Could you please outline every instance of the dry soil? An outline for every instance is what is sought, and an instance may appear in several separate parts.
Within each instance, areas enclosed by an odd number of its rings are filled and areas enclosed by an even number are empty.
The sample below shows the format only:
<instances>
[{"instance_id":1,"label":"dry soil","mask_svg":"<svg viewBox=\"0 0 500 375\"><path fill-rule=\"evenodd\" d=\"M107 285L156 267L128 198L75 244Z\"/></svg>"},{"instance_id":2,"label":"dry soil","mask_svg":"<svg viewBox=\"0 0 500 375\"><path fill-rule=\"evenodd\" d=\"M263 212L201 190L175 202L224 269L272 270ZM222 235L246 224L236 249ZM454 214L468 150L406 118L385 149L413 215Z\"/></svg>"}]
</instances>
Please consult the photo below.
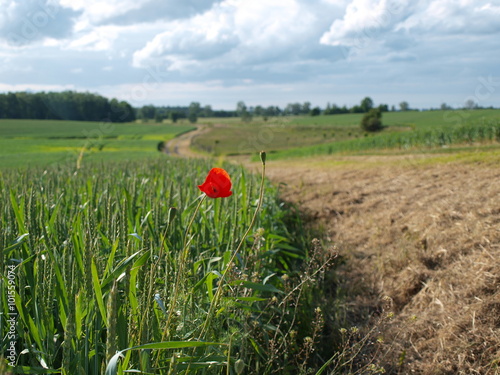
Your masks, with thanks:
<instances>
[{"instance_id":1,"label":"dry soil","mask_svg":"<svg viewBox=\"0 0 500 375\"><path fill-rule=\"evenodd\" d=\"M465 161L445 162L421 156L397 156L343 157L268 163L268 177L282 187L282 197L299 205L315 225L324 228L328 238L347 261L341 272L347 297L345 306L351 323L369 328L376 323L380 342L376 362L385 367L387 373L448 374L500 374L500 170L495 162L486 163Z\"/></svg>"}]
</instances>

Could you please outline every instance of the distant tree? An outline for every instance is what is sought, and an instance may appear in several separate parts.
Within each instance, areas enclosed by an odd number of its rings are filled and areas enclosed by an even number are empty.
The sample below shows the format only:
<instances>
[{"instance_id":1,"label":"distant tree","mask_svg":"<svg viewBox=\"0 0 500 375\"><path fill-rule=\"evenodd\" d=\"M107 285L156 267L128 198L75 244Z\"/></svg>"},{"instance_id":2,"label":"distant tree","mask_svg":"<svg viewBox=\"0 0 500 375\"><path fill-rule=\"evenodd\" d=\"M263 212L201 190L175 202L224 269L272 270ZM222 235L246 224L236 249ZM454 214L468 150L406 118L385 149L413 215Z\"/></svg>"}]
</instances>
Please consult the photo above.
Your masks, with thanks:
<instances>
[{"instance_id":1,"label":"distant tree","mask_svg":"<svg viewBox=\"0 0 500 375\"><path fill-rule=\"evenodd\" d=\"M389 108L387 104L380 104L378 107L381 112L388 112L389 110Z\"/></svg>"},{"instance_id":2,"label":"distant tree","mask_svg":"<svg viewBox=\"0 0 500 375\"><path fill-rule=\"evenodd\" d=\"M314 107L314 108L310 110L310 115L313 116L317 116L321 114L321 109L318 107Z\"/></svg>"},{"instance_id":3,"label":"distant tree","mask_svg":"<svg viewBox=\"0 0 500 375\"><path fill-rule=\"evenodd\" d=\"M252 117L251 113L248 111L247 107L243 101L239 101L237 104L237 108L236 110L237 114L241 117L241 120L247 122L251 121Z\"/></svg>"},{"instance_id":4,"label":"distant tree","mask_svg":"<svg viewBox=\"0 0 500 375\"><path fill-rule=\"evenodd\" d=\"M393 104L391 107L391 112L395 112L396 110L396 108Z\"/></svg>"},{"instance_id":5,"label":"distant tree","mask_svg":"<svg viewBox=\"0 0 500 375\"><path fill-rule=\"evenodd\" d=\"M214 112L213 111L211 106L209 105L205 105L202 111L202 116L205 117L213 117Z\"/></svg>"},{"instance_id":6,"label":"distant tree","mask_svg":"<svg viewBox=\"0 0 500 375\"><path fill-rule=\"evenodd\" d=\"M355 105L348 111L351 113L363 113L363 109L359 105Z\"/></svg>"},{"instance_id":7,"label":"distant tree","mask_svg":"<svg viewBox=\"0 0 500 375\"><path fill-rule=\"evenodd\" d=\"M328 102L324 111L323 112L324 115L329 115L331 111L332 106L331 106L330 102Z\"/></svg>"},{"instance_id":8,"label":"distant tree","mask_svg":"<svg viewBox=\"0 0 500 375\"><path fill-rule=\"evenodd\" d=\"M226 110L214 110L213 116L216 117L226 118L231 117L237 117L237 113L236 111Z\"/></svg>"},{"instance_id":9,"label":"distant tree","mask_svg":"<svg viewBox=\"0 0 500 375\"><path fill-rule=\"evenodd\" d=\"M297 102L297 103L288 103L283 112L286 115L301 115L299 114L303 113L303 105ZM303 104L307 105L305 106L309 105L310 107L310 103L307 102Z\"/></svg>"},{"instance_id":10,"label":"distant tree","mask_svg":"<svg viewBox=\"0 0 500 375\"><path fill-rule=\"evenodd\" d=\"M292 104L290 103L288 104L287 104L283 110L283 114L286 115L291 115L293 110L292 109Z\"/></svg>"},{"instance_id":11,"label":"distant tree","mask_svg":"<svg viewBox=\"0 0 500 375\"><path fill-rule=\"evenodd\" d=\"M244 112L247 112L247 107L243 101L239 101L237 104L236 111L238 115L238 116L242 116Z\"/></svg>"},{"instance_id":12,"label":"distant tree","mask_svg":"<svg viewBox=\"0 0 500 375\"><path fill-rule=\"evenodd\" d=\"M279 116L282 112L280 108L276 106L268 106L264 111L264 115L267 116Z\"/></svg>"},{"instance_id":13,"label":"distant tree","mask_svg":"<svg viewBox=\"0 0 500 375\"><path fill-rule=\"evenodd\" d=\"M311 103L309 102L304 102L302 106L301 113L305 114L309 114L311 111Z\"/></svg>"},{"instance_id":14,"label":"distant tree","mask_svg":"<svg viewBox=\"0 0 500 375\"><path fill-rule=\"evenodd\" d=\"M188 117L187 117L190 123L194 123L193 124L197 122L198 118L197 114L194 112L190 112L189 114L188 112Z\"/></svg>"},{"instance_id":15,"label":"distant tree","mask_svg":"<svg viewBox=\"0 0 500 375\"><path fill-rule=\"evenodd\" d=\"M130 104L124 101L119 101L115 99L112 99L109 104L110 108L108 114L108 119L112 122L130 122L135 121L136 117L135 118L135 113L133 109Z\"/></svg>"},{"instance_id":16,"label":"distant tree","mask_svg":"<svg viewBox=\"0 0 500 375\"><path fill-rule=\"evenodd\" d=\"M440 107L441 110L451 110L452 108L452 107L445 103L442 103Z\"/></svg>"},{"instance_id":17,"label":"distant tree","mask_svg":"<svg viewBox=\"0 0 500 375\"><path fill-rule=\"evenodd\" d=\"M144 105L139 111L139 116L137 117L144 119L154 119L156 114L156 107L153 105Z\"/></svg>"},{"instance_id":18,"label":"distant tree","mask_svg":"<svg viewBox=\"0 0 500 375\"><path fill-rule=\"evenodd\" d=\"M169 111L169 119L174 123L176 123L179 118L180 118L180 114L179 113L175 111L171 111L170 113Z\"/></svg>"},{"instance_id":19,"label":"distant tree","mask_svg":"<svg viewBox=\"0 0 500 375\"><path fill-rule=\"evenodd\" d=\"M291 114L294 115L299 115L303 112L302 111L303 106L299 103L298 102L296 103L292 103L291 106Z\"/></svg>"},{"instance_id":20,"label":"distant tree","mask_svg":"<svg viewBox=\"0 0 500 375\"><path fill-rule=\"evenodd\" d=\"M34 119L57 119L72 120L125 122L135 119L135 113L131 106L126 102L120 102L115 99L110 100L99 95L86 92L82 93L71 91L66 91L62 92L40 92L36 93L26 92L10 92L6 94L0 94L0 117L5 118Z\"/></svg>"},{"instance_id":21,"label":"distant tree","mask_svg":"<svg viewBox=\"0 0 500 375\"><path fill-rule=\"evenodd\" d=\"M381 120L382 116L382 112L378 108L374 108L364 115L361 122L361 126L364 131L373 132L379 131L383 129L382 121Z\"/></svg>"},{"instance_id":22,"label":"distant tree","mask_svg":"<svg viewBox=\"0 0 500 375\"><path fill-rule=\"evenodd\" d=\"M188 108L188 120L192 123L196 123L199 115L200 113L200 109L201 107L199 102L191 102Z\"/></svg>"},{"instance_id":23,"label":"distant tree","mask_svg":"<svg viewBox=\"0 0 500 375\"><path fill-rule=\"evenodd\" d=\"M0 95L0 118L5 118L6 116L6 104L5 95Z\"/></svg>"},{"instance_id":24,"label":"distant tree","mask_svg":"<svg viewBox=\"0 0 500 375\"><path fill-rule=\"evenodd\" d=\"M265 111L263 107L261 105L257 105L254 109L254 112L253 112L255 116L263 116L265 115Z\"/></svg>"},{"instance_id":25,"label":"distant tree","mask_svg":"<svg viewBox=\"0 0 500 375\"><path fill-rule=\"evenodd\" d=\"M157 150L160 152L165 152L167 147L166 148L166 143L164 141L160 141L157 145Z\"/></svg>"},{"instance_id":26,"label":"distant tree","mask_svg":"<svg viewBox=\"0 0 500 375\"><path fill-rule=\"evenodd\" d=\"M348 113L351 111L345 106L341 107L343 108L336 106L338 105L334 104L330 106L329 110L325 109L324 114L327 115L332 115L337 114Z\"/></svg>"},{"instance_id":27,"label":"distant tree","mask_svg":"<svg viewBox=\"0 0 500 375\"><path fill-rule=\"evenodd\" d=\"M400 110L403 111L407 111L409 110L409 106L408 102L404 101L403 101L399 103Z\"/></svg>"},{"instance_id":28,"label":"distant tree","mask_svg":"<svg viewBox=\"0 0 500 375\"><path fill-rule=\"evenodd\" d=\"M15 93L9 92L6 97L6 118L10 118L14 119L18 118L22 118L21 113L19 102Z\"/></svg>"},{"instance_id":29,"label":"distant tree","mask_svg":"<svg viewBox=\"0 0 500 375\"><path fill-rule=\"evenodd\" d=\"M155 116L155 122L158 123L162 123L164 118L164 116L158 112L157 112Z\"/></svg>"},{"instance_id":30,"label":"distant tree","mask_svg":"<svg viewBox=\"0 0 500 375\"><path fill-rule=\"evenodd\" d=\"M472 99L468 99L465 103L465 104L464 108L469 110L476 109L478 107L476 103Z\"/></svg>"},{"instance_id":31,"label":"distant tree","mask_svg":"<svg viewBox=\"0 0 500 375\"><path fill-rule=\"evenodd\" d=\"M360 107L362 111L362 112L366 113L370 111L373 107L373 100L369 97L365 97L361 102Z\"/></svg>"}]
</instances>

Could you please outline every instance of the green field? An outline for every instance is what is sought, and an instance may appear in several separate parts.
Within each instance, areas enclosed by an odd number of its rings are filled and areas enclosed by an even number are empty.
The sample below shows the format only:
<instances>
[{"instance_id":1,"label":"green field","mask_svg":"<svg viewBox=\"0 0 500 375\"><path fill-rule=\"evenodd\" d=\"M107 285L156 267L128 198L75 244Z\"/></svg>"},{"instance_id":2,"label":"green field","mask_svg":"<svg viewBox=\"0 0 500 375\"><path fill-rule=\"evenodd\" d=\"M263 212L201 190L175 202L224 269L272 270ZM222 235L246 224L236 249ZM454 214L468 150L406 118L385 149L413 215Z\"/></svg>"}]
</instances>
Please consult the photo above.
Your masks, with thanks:
<instances>
[{"instance_id":1,"label":"green field","mask_svg":"<svg viewBox=\"0 0 500 375\"><path fill-rule=\"evenodd\" d=\"M283 158L301 156L308 156L341 152L355 152L371 150L397 149L402 150L419 150L454 145L465 145L475 143L486 143L497 142L500 137L500 110L493 109L484 110L426 111L390 112L384 113L382 120L385 127L383 131L375 133L365 133L359 126L363 114L346 114L342 115L283 117L271 118L267 121L257 118L247 124L238 119L225 120L219 123L215 120L209 120L210 132L194 140L193 146L202 151L217 155L252 154L264 149L271 153L277 152L275 157Z\"/></svg>"},{"instance_id":2,"label":"green field","mask_svg":"<svg viewBox=\"0 0 500 375\"><path fill-rule=\"evenodd\" d=\"M102 374L107 366L110 374L123 374L124 370L154 373L233 374L237 365L250 374L271 374L278 368L282 374L295 374L296 367L319 368L323 356L332 355L332 345L319 345L323 318L315 323L309 319L310 310L324 303L317 288L323 280L312 274L329 266L309 254L309 244L299 220L278 201L277 190L258 176L247 174L242 168L225 165L233 180L232 197L206 200L197 188L213 165L210 161L177 159L164 156L154 162L122 162L88 163L76 172L73 165L21 170L7 169L0 172L0 267L1 271L0 286L0 353L7 353L13 344L16 373ZM0 373L8 372L7 359L0 359ZM16 324L7 323L13 316Z\"/></svg>"},{"instance_id":3,"label":"green field","mask_svg":"<svg viewBox=\"0 0 500 375\"><path fill-rule=\"evenodd\" d=\"M311 246L312 234L305 230L296 211L279 200L278 189L260 177L232 164L223 164L233 179L233 195L223 199L207 199L197 188L215 163L211 160L176 159L157 151L157 144L194 127L183 125L147 124L108 124L60 121L0 120L0 338L0 373L9 373L11 361L6 356L12 351L17 373L104 374L144 373L187 374L311 374L323 369L330 374L343 373L353 359L343 355L347 347L339 331L345 319L339 311L340 301L325 293L334 293L335 273L331 261L318 245ZM338 153L409 152L435 152L451 146L461 149L474 145L486 153L499 150L500 110L476 110L472 111L384 113L383 122L387 127L381 132L368 136L359 129L360 115L274 118L244 123L237 119L208 121L209 132L194 140L194 146L213 155L253 154L265 148L270 159ZM7 319L15 316L15 325Z\"/></svg>"},{"instance_id":4,"label":"green field","mask_svg":"<svg viewBox=\"0 0 500 375\"><path fill-rule=\"evenodd\" d=\"M384 131L376 133L365 133L359 125L363 114L317 116L277 117L267 119L255 118L250 122L242 122L239 118L221 119L200 119L200 125L209 127L210 131L193 139L192 147L209 155L254 155L264 149L275 158L283 158L332 154L342 152L377 152L382 150L425 151L438 148L484 144L497 144L500 137L500 110L487 109L467 111L427 111L389 112L383 114ZM193 125L152 124L142 123L112 124L87 122L24 120L0 120L0 164L2 168L69 163L74 163L81 158L85 162L154 159L158 157L157 146L159 142L166 141L184 132L194 129Z\"/></svg>"},{"instance_id":5,"label":"green field","mask_svg":"<svg viewBox=\"0 0 500 375\"><path fill-rule=\"evenodd\" d=\"M0 302L0 373L7 373L14 364L14 373L123 374L127 372L212 374L235 373L237 367L249 374L271 374L278 368L282 374L294 374L297 368L318 370L334 352L333 344L325 345L321 332L326 325L339 325L332 307L326 319L318 309L314 320L309 319L310 310L333 302L316 289L326 278L315 275L332 267L331 262L318 253L310 253L310 235L303 229L298 215L279 200L278 190L262 178L233 165L224 165L233 179L233 196L222 199L205 198L197 188L214 164L209 160L188 160L170 157L157 151L157 143L194 128L186 125L108 124L62 121L0 120ZM16 324L8 323L13 316Z\"/></svg>"},{"instance_id":6,"label":"green field","mask_svg":"<svg viewBox=\"0 0 500 375\"><path fill-rule=\"evenodd\" d=\"M194 129L191 125L142 124L134 123L116 124L110 123L40 120L0 120L0 166L6 168L64 163L74 163L80 157L86 161L103 161L134 160L148 158L154 158L158 156L157 146L160 141L166 141L181 133Z\"/></svg>"}]
</instances>

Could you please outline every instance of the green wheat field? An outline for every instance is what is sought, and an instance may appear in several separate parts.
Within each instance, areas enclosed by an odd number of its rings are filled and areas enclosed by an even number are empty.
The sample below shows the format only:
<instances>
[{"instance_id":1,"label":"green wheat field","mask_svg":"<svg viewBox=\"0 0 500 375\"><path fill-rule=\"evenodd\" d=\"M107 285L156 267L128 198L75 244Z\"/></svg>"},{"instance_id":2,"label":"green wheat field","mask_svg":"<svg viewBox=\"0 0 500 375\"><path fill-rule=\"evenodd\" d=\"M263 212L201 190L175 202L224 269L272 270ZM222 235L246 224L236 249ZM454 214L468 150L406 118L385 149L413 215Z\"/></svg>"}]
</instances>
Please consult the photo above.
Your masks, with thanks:
<instances>
[{"instance_id":1,"label":"green wheat field","mask_svg":"<svg viewBox=\"0 0 500 375\"><path fill-rule=\"evenodd\" d=\"M175 159L163 156L144 162L100 162L77 169L72 165L3 170L0 175L0 267L4 271L0 284L2 352L15 356L1 361L0 369L7 374L13 363L15 373L110 374L139 373L264 374L281 369L282 373L295 373L296 366L317 367L321 356L333 355L324 350L314 350L323 322L321 310L317 309L317 320L311 321L308 316L312 301L312 288L322 282L322 275L330 266L329 261L312 256L299 220L278 200L277 191L259 176L249 175L241 168L224 164L233 179L233 196L222 199L202 199L203 194L197 188L213 165L207 161ZM13 326L7 319L15 319Z\"/></svg>"},{"instance_id":2,"label":"green wheat field","mask_svg":"<svg viewBox=\"0 0 500 375\"><path fill-rule=\"evenodd\" d=\"M343 373L359 350L346 345L340 302L329 293L334 290L336 262L305 227L297 210L279 199L279 188L265 180L265 166L262 162L262 174L252 174L237 165L208 159L198 160L174 158L157 151L157 145L194 128L186 124L107 124L61 121L1 120L0 132L0 373L109 375L120 374L302 374ZM268 158L287 158L353 152L444 150L448 146L497 148L500 139L499 110L477 110L464 115L453 111L446 119L441 111L384 114L384 131L367 135L359 130L360 115L347 115L258 120L245 124L238 119L204 124L213 131L194 141L194 147L213 156L243 153L258 159L258 150L270 147ZM212 167L224 167L232 178L232 194L229 198L208 199L198 188Z\"/></svg>"}]
</instances>

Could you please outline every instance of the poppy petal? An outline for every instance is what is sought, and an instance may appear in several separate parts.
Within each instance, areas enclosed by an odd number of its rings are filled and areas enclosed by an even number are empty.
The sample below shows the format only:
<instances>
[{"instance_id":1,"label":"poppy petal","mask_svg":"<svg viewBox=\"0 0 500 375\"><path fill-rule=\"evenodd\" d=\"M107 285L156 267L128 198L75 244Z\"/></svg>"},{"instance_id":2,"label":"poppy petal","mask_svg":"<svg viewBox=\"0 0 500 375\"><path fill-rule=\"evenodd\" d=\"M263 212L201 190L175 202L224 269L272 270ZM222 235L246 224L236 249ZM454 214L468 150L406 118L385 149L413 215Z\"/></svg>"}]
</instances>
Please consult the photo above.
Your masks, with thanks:
<instances>
[{"instance_id":1,"label":"poppy petal","mask_svg":"<svg viewBox=\"0 0 500 375\"><path fill-rule=\"evenodd\" d=\"M232 185L230 177L228 173L224 169L220 168L212 168L206 178L204 183L198 186L201 191L211 198L222 198L231 196L233 194L230 190Z\"/></svg>"}]
</instances>

